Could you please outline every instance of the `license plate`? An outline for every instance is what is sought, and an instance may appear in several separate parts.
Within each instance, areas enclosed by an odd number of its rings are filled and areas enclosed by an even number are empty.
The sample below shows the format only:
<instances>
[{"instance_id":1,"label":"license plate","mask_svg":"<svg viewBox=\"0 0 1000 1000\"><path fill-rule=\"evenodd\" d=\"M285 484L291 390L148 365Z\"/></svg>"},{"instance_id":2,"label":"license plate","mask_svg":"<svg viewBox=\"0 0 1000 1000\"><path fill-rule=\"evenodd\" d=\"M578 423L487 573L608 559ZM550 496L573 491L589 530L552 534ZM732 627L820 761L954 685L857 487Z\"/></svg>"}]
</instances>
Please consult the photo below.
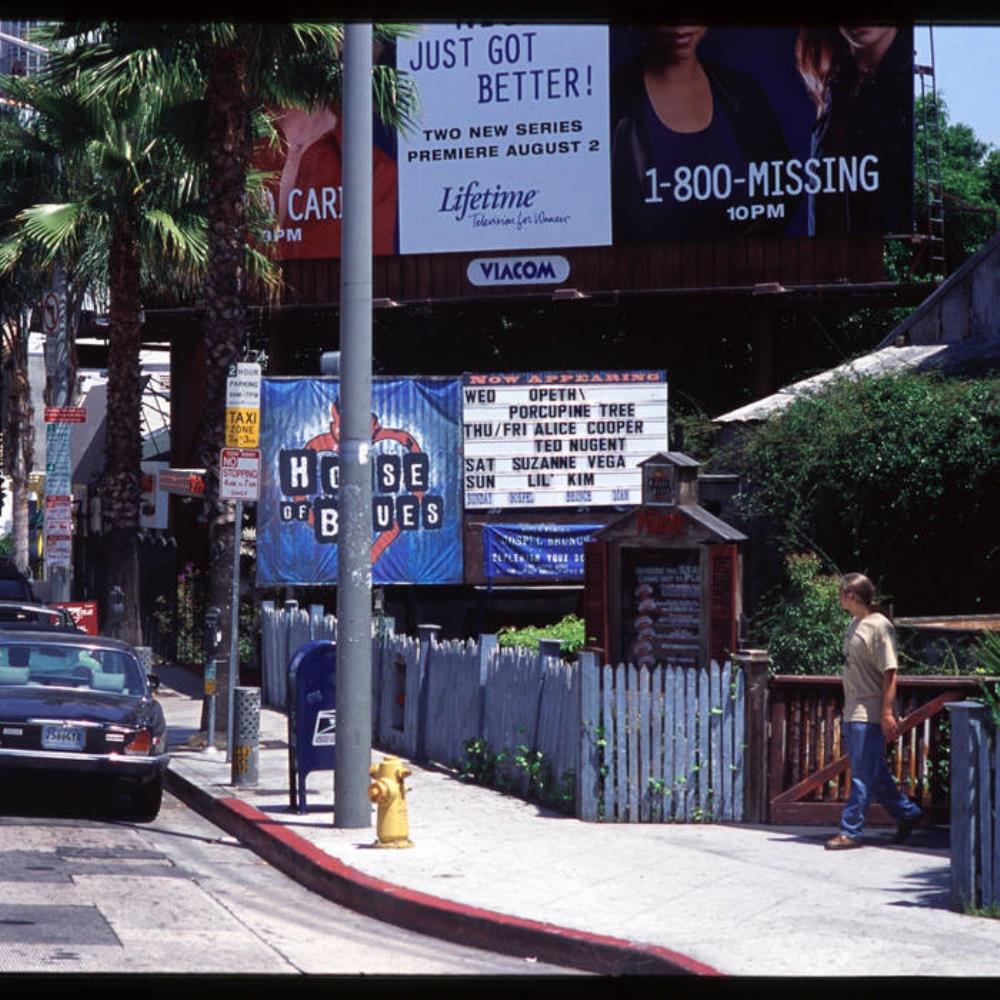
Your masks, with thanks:
<instances>
[{"instance_id":1,"label":"license plate","mask_svg":"<svg viewBox=\"0 0 1000 1000\"><path fill-rule=\"evenodd\" d=\"M41 740L43 749L78 751L84 750L85 734L83 728L51 725L43 727Z\"/></svg>"}]
</instances>

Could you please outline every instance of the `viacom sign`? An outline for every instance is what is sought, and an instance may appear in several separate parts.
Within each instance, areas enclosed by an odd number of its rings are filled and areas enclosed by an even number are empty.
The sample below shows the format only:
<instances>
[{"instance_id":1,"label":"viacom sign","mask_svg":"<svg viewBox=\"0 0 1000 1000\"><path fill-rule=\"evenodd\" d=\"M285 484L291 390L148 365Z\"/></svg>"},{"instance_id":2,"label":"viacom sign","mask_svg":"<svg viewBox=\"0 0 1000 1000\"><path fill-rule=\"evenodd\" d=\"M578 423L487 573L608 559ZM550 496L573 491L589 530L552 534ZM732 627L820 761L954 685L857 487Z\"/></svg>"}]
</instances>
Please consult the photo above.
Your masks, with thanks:
<instances>
[{"instance_id":1,"label":"viacom sign","mask_svg":"<svg viewBox=\"0 0 1000 1000\"><path fill-rule=\"evenodd\" d=\"M470 262L467 269L467 277L472 284L478 286L491 286L537 284L560 284L568 278L571 266L566 258L556 255L540 256L477 258Z\"/></svg>"}]
</instances>

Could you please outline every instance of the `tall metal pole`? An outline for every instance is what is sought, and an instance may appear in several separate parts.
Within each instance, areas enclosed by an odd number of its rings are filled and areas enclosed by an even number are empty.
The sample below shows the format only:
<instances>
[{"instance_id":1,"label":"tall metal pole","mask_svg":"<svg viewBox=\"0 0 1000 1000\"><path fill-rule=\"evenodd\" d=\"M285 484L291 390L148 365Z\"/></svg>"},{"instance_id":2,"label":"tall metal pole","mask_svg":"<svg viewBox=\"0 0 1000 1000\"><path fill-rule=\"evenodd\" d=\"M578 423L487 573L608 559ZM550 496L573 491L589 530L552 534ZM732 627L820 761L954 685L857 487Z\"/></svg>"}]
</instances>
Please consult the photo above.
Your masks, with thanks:
<instances>
[{"instance_id":1,"label":"tall metal pole","mask_svg":"<svg viewBox=\"0 0 1000 1000\"><path fill-rule=\"evenodd\" d=\"M343 189L345 193L341 248L340 331L341 358L340 393L341 422L338 561L336 698L337 702L334 825L341 828L370 827L372 806L367 794L371 756L372 703L371 690L371 586L372 489L371 474L372 269L372 28L371 24L345 24L344 63Z\"/></svg>"},{"instance_id":2,"label":"tall metal pole","mask_svg":"<svg viewBox=\"0 0 1000 1000\"><path fill-rule=\"evenodd\" d=\"M234 705L239 669L238 644L239 616L240 565L243 505L240 499L235 500L233 556L233 577L231 597L230 646L230 659L227 692L227 728L226 761L231 762L233 753L234 739Z\"/></svg>"},{"instance_id":3,"label":"tall metal pole","mask_svg":"<svg viewBox=\"0 0 1000 1000\"><path fill-rule=\"evenodd\" d=\"M73 403L72 392L68 377L69 361L68 342L69 312L65 270L61 262L57 261L53 273L53 290L60 305L55 332L47 337L46 350L46 359L49 365L50 387L50 404L59 407L68 407ZM72 560L72 546L70 546L68 563L64 565L47 565L47 574L51 583L50 600L58 602L69 601L71 596ZM72 493L72 451L67 458L70 464L70 493Z\"/></svg>"}]
</instances>

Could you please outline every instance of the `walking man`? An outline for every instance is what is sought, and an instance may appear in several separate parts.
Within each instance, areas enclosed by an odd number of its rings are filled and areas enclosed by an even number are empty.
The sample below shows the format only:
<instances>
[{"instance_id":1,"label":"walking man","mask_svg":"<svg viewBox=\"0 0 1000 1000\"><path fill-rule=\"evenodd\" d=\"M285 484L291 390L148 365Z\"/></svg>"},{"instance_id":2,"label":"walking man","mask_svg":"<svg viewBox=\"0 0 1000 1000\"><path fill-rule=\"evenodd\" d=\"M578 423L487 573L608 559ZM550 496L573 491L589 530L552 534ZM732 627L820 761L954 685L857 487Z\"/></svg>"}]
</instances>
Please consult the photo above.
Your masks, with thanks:
<instances>
[{"instance_id":1,"label":"walking man","mask_svg":"<svg viewBox=\"0 0 1000 1000\"><path fill-rule=\"evenodd\" d=\"M842 739L850 763L851 781L849 797L841 816L839 833L825 843L827 850L843 850L861 846L861 836L869 803L878 800L899 823L892 842L902 844L923 815L920 808L900 791L888 769L885 758L885 744L898 736L898 722L894 713L897 667L894 628L881 607L873 603L875 585L859 572L842 577L839 593L840 606L852 616L844 638L844 700Z\"/></svg>"}]
</instances>

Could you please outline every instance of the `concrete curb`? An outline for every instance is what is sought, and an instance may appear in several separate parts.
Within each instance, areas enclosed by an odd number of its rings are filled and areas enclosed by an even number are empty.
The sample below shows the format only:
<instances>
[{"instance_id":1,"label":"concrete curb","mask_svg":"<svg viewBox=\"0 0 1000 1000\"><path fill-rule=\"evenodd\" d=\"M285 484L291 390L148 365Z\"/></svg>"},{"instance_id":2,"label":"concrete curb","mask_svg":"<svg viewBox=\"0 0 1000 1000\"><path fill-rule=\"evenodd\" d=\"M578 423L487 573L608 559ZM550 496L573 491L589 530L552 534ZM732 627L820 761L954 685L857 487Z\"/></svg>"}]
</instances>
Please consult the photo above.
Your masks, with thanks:
<instances>
[{"instance_id":1,"label":"concrete curb","mask_svg":"<svg viewBox=\"0 0 1000 1000\"><path fill-rule=\"evenodd\" d=\"M393 925L468 946L516 956L529 955L548 963L605 975L677 975L724 976L718 969L668 949L515 917L446 900L371 877L326 854L304 838L239 798L217 797L169 768L165 780L170 792L308 889L344 907Z\"/></svg>"}]
</instances>

